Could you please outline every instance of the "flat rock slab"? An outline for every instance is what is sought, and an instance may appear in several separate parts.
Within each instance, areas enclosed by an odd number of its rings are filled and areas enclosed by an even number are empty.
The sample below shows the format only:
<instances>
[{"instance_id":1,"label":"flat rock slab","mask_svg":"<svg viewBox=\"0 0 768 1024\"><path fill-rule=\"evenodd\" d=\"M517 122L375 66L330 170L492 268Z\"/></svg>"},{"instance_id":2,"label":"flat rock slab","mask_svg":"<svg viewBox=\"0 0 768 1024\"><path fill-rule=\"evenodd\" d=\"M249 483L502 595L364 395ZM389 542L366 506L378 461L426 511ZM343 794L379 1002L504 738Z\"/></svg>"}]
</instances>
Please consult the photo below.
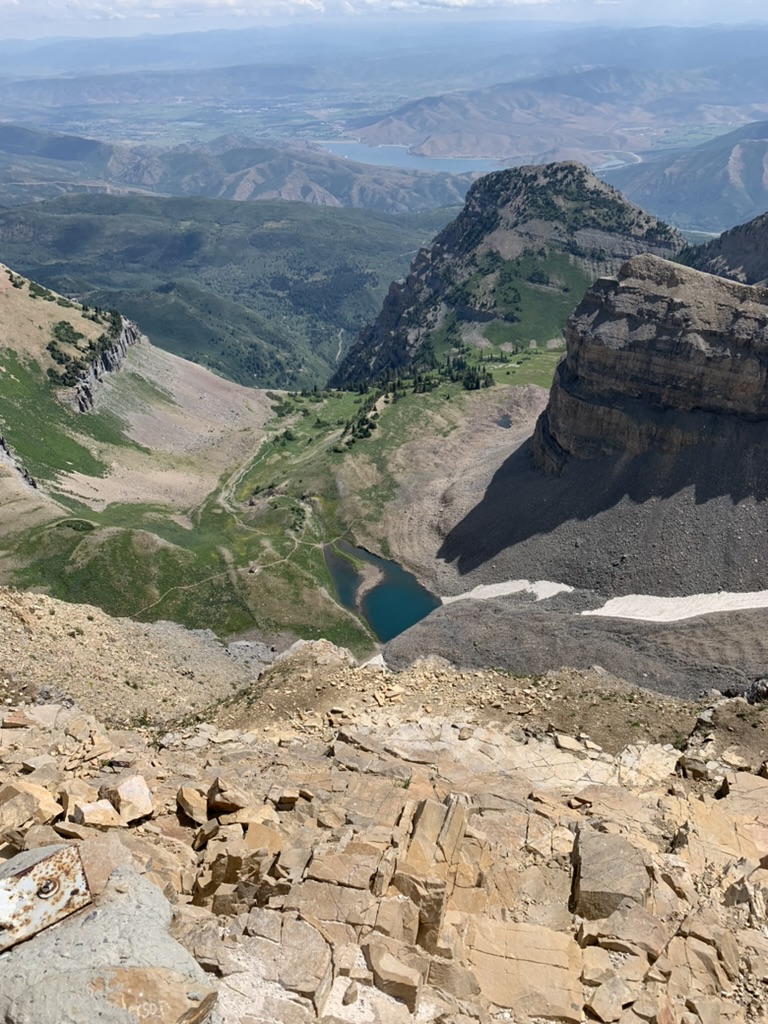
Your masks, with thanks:
<instances>
[{"instance_id":1,"label":"flat rock slab","mask_svg":"<svg viewBox=\"0 0 768 1024\"><path fill-rule=\"evenodd\" d=\"M541 926L484 919L475 923L468 937L469 959L482 992L492 1003L535 1018L576 1023L582 1021L581 950L571 937Z\"/></svg>"},{"instance_id":2,"label":"flat rock slab","mask_svg":"<svg viewBox=\"0 0 768 1024\"><path fill-rule=\"evenodd\" d=\"M127 867L117 867L97 903L9 951L4 961L0 989L0 1019L8 1024L62 1024L63 1020L104 1024L147 1024L200 1024L209 1019L217 997L205 974L188 952L169 935L172 909L158 888Z\"/></svg>"}]
</instances>

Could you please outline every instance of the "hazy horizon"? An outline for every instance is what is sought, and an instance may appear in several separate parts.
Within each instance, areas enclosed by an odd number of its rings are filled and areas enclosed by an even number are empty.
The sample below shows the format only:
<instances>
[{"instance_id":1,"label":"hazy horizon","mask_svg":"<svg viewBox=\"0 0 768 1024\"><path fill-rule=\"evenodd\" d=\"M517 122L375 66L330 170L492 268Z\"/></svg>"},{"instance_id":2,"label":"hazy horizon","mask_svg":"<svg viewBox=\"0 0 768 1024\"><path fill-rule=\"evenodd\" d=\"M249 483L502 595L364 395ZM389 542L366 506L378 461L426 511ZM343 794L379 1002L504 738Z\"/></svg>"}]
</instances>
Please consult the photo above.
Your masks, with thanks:
<instances>
[{"instance_id":1,"label":"hazy horizon","mask_svg":"<svg viewBox=\"0 0 768 1024\"><path fill-rule=\"evenodd\" d=\"M768 23L758 0L737 0L726 6L716 0L575 0L413 0L229 0L27 0L0 0L0 15L4 28L0 42L31 42L61 38L106 38L252 28L283 25L360 27L361 31L383 22L407 30L408 23L415 26L456 24L460 22L503 21L528 27L555 28L559 25L610 26L711 26Z\"/></svg>"}]
</instances>

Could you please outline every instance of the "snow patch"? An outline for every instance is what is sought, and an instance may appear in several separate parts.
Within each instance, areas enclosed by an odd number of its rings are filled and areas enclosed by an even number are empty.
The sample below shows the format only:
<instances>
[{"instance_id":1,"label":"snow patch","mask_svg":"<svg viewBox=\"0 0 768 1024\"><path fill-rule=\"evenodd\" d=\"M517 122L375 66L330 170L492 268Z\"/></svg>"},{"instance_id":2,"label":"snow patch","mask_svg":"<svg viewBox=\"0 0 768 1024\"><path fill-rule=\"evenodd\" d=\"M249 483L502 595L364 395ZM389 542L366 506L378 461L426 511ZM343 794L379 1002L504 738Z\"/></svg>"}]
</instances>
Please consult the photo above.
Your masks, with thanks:
<instances>
[{"instance_id":1,"label":"snow patch","mask_svg":"<svg viewBox=\"0 0 768 1024\"><path fill-rule=\"evenodd\" d=\"M526 579L513 580L495 584L479 585L467 592L453 596L441 597L442 604L449 604L462 600L485 600L514 593L528 592L533 593L538 601L550 598L560 593L571 593L574 588L567 585L550 581L530 581Z\"/></svg>"},{"instance_id":2,"label":"snow patch","mask_svg":"<svg viewBox=\"0 0 768 1024\"><path fill-rule=\"evenodd\" d=\"M717 612L735 611L753 608L768 607L768 590L755 592L731 592L723 591L711 594L698 594L681 597L658 597L651 595L628 595L611 599L599 609L583 611L582 615L614 617L660 622L671 622Z\"/></svg>"}]
</instances>

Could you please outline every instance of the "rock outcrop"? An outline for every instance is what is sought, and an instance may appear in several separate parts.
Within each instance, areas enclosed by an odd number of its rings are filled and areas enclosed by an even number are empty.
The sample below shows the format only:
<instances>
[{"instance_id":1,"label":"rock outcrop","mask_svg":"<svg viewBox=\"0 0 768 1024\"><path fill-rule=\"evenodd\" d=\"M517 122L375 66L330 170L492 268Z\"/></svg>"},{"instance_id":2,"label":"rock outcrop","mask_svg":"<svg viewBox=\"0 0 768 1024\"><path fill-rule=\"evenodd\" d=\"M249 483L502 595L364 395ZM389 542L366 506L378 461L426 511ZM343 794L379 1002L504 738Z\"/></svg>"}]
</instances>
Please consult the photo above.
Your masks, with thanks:
<instances>
[{"instance_id":1,"label":"rock outcrop","mask_svg":"<svg viewBox=\"0 0 768 1024\"><path fill-rule=\"evenodd\" d=\"M693 268L748 284L760 284L768 281L768 214L764 213L749 221L732 228L706 244L688 247L680 254L681 261Z\"/></svg>"},{"instance_id":2,"label":"rock outcrop","mask_svg":"<svg viewBox=\"0 0 768 1024\"><path fill-rule=\"evenodd\" d=\"M600 279L587 293L568 321L565 332L567 354L557 369L547 408L537 423L533 446L536 463L547 470L561 471L568 458L591 459L603 456L640 455L649 451L672 456L693 445L732 447L734 454L768 440L768 290L743 285L688 269L649 254L628 260L615 278Z\"/></svg>"},{"instance_id":3,"label":"rock outcrop","mask_svg":"<svg viewBox=\"0 0 768 1024\"><path fill-rule=\"evenodd\" d=\"M8 444L4 436L0 434L0 464L4 464L16 471L24 482L31 488L36 490L38 485L35 479L15 456Z\"/></svg>"},{"instance_id":4,"label":"rock outcrop","mask_svg":"<svg viewBox=\"0 0 768 1024\"><path fill-rule=\"evenodd\" d=\"M558 333L572 301L561 261L563 257L577 274L580 288L600 274L614 273L625 259L644 251L671 257L684 246L683 236L629 201L577 163L558 163L499 171L484 177L470 187L462 213L416 256L406 281L392 284L378 319L364 330L334 377L336 384L371 378L405 365L429 347L433 335L456 321L454 343L463 339L475 327L495 321L508 329L521 319L523 307L532 300L563 307Z\"/></svg>"},{"instance_id":5,"label":"rock outcrop","mask_svg":"<svg viewBox=\"0 0 768 1024\"><path fill-rule=\"evenodd\" d=\"M129 348L139 342L142 337L140 330L136 324L122 316L120 334L108 345L102 348L81 374L75 388L74 395L75 404L81 413L94 409L94 396L99 383L105 375L120 369L124 362Z\"/></svg>"}]
</instances>

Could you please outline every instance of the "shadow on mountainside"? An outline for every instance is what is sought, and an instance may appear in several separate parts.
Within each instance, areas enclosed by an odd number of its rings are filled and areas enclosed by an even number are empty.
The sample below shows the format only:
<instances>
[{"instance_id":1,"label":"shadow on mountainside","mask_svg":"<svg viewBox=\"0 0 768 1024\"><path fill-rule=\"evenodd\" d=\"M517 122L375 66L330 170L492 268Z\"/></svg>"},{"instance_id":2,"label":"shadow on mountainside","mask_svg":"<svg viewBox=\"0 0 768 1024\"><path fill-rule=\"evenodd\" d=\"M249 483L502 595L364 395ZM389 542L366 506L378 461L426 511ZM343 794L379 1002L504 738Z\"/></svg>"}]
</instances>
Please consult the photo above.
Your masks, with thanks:
<instances>
[{"instance_id":1,"label":"shadow on mountainside","mask_svg":"<svg viewBox=\"0 0 768 1024\"><path fill-rule=\"evenodd\" d=\"M534 466L530 439L517 449L496 472L481 501L446 536L437 557L454 565L460 576L473 575L472 584L503 578L545 578L607 593L649 592L675 594L720 589L763 589L768 587L768 425L729 422L729 443L694 445L675 455L646 454L568 461L561 476L549 475Z\"/></svg>"}]
</instances>

